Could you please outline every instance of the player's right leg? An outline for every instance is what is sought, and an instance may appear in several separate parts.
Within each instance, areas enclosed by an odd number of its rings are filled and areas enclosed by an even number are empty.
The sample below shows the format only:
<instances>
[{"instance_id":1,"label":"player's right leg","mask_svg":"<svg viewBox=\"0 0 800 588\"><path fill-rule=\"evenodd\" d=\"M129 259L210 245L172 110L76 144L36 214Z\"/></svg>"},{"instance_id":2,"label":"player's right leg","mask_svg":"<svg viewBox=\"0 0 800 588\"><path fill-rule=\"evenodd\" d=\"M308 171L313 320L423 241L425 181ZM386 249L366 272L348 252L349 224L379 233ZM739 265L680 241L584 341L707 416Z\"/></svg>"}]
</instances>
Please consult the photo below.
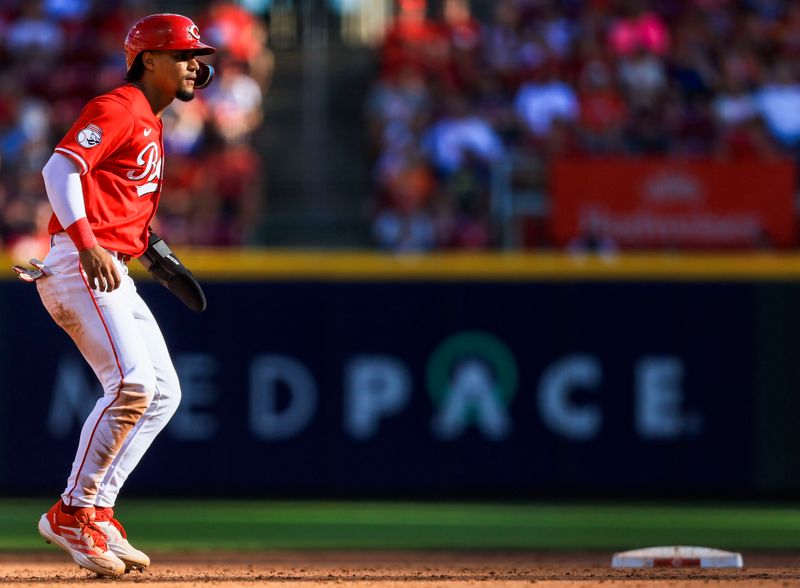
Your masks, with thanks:
<instances>
[{"instance_id":1,"label":"player's right leg","mask_svg":"<svg viewBox=\"0 0 800 588\"><path fill-rule=\"evenodd\" d=\"M63 495L66 506L95 507L99 486L120 449L155 396L156 378L149 352L137 324L125 286L112 292L99 292L90 289L80 268L77 252L71 243L61 241L52 249L45 262L54 274L38 281L37 286L43 302L53 319L69 334L100 381L104 392L84 424L69 481ZM130 281L125 267L120 264L119 269L124 281Z\"/></svg>"},{"instance_id":2,"label":"player's right leg","mask_svg":"<svg viewBox=\"0 0 800 588\"><path fill-rule=\"evenodd\" d=\"M54 319L71 337L101 382L104 392L84 424L72 469L62 500L66 507L82 509L92 518L99 485L126 439L151 402L155 393L156 378L146 345L138 329L128 298L121 289L108 293L92 291L80 269L77 251L65 237L56 243L45 262L54 274L38 281L37 285L44 305ZM68 551L79 565L85 563L78 548L69 542L54 540L56 544ZM119 561L108 548L106 541L95 541L102 552ZM96 528L104 540L106 536L92 519L90 529ZM120 272L128 281L126 269L120 265ZM54 532L44 537L51 540ZM48 529L43 523L39 530Z\"/></svg>"}]
</instances>

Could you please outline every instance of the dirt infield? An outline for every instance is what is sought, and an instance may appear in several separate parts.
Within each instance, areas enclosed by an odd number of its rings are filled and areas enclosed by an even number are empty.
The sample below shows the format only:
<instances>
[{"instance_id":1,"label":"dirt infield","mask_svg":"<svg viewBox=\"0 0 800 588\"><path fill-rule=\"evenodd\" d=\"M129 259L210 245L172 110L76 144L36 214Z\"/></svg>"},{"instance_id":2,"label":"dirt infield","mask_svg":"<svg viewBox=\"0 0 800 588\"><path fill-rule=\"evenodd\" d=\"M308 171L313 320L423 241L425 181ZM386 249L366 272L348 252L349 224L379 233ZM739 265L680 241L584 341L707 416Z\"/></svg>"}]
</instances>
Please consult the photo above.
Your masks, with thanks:
<instances>
[{"instance_id":1,"label":"dirt infield","mask_svg":"<svg viewBox=\"0 0 800 588\"><path fill-rule=\"evenodd\" d=\"M800 553L744 553L745 568L740 570L663 569L651 570L615 570L610 568L610 553L560 553L374 552L299 552L152 554L154 563L146 572L128 574L117 580L104 580L78 568L59 552L30 554L0 554L0 584L37 587L71 584L97 586L115 582L121 584L143 584L149 587L172 586L180 587L218 585L227 587L260 585L286 588L287 584L313 587L346 586L381 588L412 586L418 588L488 585L512 588L527 586L567 588L597 586L608 588L712 588L723 586L770 588L800 587Z\"/></svg>"}]
</instances>

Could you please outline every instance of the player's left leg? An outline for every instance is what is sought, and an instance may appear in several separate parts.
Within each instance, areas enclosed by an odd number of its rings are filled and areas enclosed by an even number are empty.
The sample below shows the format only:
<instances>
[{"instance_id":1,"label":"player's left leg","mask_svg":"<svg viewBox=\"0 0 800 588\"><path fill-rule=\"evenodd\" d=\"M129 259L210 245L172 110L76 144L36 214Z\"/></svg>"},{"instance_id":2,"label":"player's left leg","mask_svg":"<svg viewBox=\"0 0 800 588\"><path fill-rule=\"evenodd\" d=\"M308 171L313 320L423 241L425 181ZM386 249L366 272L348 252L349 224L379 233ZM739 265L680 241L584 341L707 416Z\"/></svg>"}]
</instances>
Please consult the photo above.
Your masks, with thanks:
<instances>
[{"instance_id":1,"label":"player's left leg","mask_svg":"<svg viewBox=\"0 0 800 588\"><path fill-rule=\"evenodd\" d=\"M96 508L97 522L107 535L109 548L130 568L143 569L150 565L150 560L147 555L130 544L123 526L114 516L114 506L121 488L154 440L177 410L181 395L179 381L162 334L155 319L147 306L134 290L134 314L137 326L148 348L156 376L156 390L152 401L129 435L112 463L98 489Z\"/></svg>"}]
</instances>

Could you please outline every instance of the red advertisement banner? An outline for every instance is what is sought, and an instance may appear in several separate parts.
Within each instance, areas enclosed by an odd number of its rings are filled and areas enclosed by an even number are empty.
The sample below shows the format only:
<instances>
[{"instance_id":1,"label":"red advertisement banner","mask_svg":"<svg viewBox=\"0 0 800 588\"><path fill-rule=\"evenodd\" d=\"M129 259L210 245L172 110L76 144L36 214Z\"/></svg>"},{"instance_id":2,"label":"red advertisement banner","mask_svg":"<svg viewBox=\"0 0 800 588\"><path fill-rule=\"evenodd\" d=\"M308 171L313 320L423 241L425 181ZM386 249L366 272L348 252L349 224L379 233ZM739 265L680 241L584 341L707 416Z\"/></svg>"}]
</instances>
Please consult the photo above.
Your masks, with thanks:
<instances>
[{"instance_id":1,"label":"red advertisement banner","mask_svg":"<svg viewBox=\"0 0 800 588\"><path fill-rule=\"evenodd\" d=\"M640 159L610 158L585 160L562 160L553 165L550 176L553 208L551 217L553 237L557 245L566 246L578 240L609 239L623 247L683 247L687 248L790 247L796 244L795 189L795 167L791 161L761 162L729 162L664 159Z\"/></svg>"}]
</instances>

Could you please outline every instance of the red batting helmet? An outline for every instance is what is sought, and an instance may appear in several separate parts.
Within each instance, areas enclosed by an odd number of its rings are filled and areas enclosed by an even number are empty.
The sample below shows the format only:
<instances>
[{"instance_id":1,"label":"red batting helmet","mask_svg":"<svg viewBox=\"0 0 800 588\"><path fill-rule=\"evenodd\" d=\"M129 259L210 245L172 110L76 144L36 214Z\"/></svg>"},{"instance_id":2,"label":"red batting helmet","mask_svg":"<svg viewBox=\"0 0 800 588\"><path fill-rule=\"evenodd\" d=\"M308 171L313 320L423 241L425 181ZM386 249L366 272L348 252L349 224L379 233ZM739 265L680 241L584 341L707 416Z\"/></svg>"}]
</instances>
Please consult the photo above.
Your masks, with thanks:
<instances>
[{"instance_id":1,"label":"red batting helmet","mask_svg":"<svg viewBox=\"0 0 800 588\"><path fill-rule=\"evenodd\" d=\"M176 14L163 13L146 16L137 22L128 32L125 42L126 67L129 71L137 55L144 51L158 51L163 50L186 51L191 50L197 55L205 55L214 53L216 49L201 42L199 30L196 24L188 17Z\"/></svg>"}]
</instances>

